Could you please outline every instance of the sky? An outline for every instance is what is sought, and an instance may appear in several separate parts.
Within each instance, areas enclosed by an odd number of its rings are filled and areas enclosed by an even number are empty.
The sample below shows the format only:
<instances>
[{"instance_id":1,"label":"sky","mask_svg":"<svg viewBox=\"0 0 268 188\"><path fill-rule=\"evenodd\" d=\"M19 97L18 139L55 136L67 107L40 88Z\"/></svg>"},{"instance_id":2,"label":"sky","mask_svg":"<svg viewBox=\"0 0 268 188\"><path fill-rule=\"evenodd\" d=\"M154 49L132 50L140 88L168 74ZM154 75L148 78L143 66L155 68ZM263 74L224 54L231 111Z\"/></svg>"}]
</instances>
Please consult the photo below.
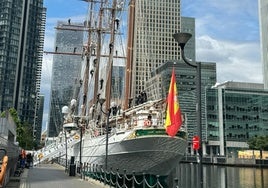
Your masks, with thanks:
<instances>
[{"instance_id":1,"label":"sky","mask_svg":"<svg viewBox=\"0 0 268 188\"><path fill-rule=\"evenodd\" d=\"M181 0L181 16L191 17L195 18L196 32L196 60L203 62L215 62L217 69L217 82L221 83L225 81L234 81L243 82L262 83L262 67L260 53L260 40L258 10L258 0L253 0ZM69 18L73 21L83 22L86 18L87 10L87 3L81 0L44 0L44 5L47 9L47 13L45 37L44 51L53 51L54 47L55 28L57 21L68 20ZM43 121L43 129L46 124L48 118L49 98L52 67L52 55L44 54L43 59L41 86L41 93L45 95L45 105Z\"/></svg>"}]
</instances>

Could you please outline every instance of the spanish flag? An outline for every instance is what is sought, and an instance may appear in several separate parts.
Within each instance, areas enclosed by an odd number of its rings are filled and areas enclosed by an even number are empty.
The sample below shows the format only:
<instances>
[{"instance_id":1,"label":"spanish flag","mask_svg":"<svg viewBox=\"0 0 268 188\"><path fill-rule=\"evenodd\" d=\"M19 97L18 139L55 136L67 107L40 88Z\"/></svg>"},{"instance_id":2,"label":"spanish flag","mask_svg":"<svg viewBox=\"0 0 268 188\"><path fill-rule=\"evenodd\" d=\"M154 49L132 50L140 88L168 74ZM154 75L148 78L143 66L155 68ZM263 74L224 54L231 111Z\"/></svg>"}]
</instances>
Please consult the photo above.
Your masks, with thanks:
<instances>
[{"instance_id":1,"label":"spanish flag","mask_svg":"<svg viewBox=\"0 0 268 188\"><path fill-rule=\"evenodd\" d=\"M169 89L169 91L167 99L167 111L165 125L166 131L169 136L174 137L177 133L179 130L182 123L181 113L178 100L177 97L177 93L176 80L174 67L172 71L171 81Z\"/></svg>"}]
</instances>

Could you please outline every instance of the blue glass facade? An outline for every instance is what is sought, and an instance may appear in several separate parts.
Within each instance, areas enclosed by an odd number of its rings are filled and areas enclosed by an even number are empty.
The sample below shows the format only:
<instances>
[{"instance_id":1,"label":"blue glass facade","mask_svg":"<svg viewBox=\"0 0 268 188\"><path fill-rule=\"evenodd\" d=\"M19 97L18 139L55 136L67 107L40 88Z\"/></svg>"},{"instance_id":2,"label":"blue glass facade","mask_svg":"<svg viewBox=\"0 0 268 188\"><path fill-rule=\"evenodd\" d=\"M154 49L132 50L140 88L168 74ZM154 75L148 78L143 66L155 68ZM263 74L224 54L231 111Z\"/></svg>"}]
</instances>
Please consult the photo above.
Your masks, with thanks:
<instances>
[{"instance_id":1,"label":"blue glass facade","mask_svg":"<svg viewBox=\"0 0 268 188\"><path fill-rule=\"evenodd\" d=\"M42 58L45 26L46 10L43 6L43 0L17 0L13 1L7 0L2 0L0 3L0 111L6 110L12 107L16 109L21 120L21 121L26 122L34 126L42 126L40 125L33 125L36 119L36 113L39 103L39 97L40 85L42 62Z\"/></svg>"},{"instance_id":2,"label":"blue glass facade","mask_svg":"<svg viewBox=\"0 0 268 188\"><path fill-rule=\"evenodd\" d=\"M57 26L55 44L55 53L53 57L52 79L51 83L50 106L49 120L48 131L48 137L52 137L57 136L62 129L63 121L63 115L61 110L63 106L68 106L72 99L79 100L76 92L76 87L80 85L80 77L82 58L81 60L81 55L76 55L82 53L83 49L83 45L84 31L83 33L84 23L77 23L58 21Z\"/></svg>"}]
</instances>

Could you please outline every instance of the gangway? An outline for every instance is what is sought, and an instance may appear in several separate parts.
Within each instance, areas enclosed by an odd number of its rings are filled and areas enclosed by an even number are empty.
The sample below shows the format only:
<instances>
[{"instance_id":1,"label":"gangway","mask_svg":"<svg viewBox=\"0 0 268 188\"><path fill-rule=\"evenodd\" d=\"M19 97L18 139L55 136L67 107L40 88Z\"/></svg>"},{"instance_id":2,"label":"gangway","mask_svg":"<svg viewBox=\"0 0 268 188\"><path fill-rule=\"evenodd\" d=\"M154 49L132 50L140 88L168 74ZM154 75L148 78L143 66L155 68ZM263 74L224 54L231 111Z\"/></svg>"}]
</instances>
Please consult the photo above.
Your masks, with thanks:
<instances>
[{"instance_id":1,"label":"gangway","mask_svg":"<svg viewBox=\"0 0 268 188\"><path fill-rule=\"evenodd\" d=\"M58 157L61 153L61 155L66 154L66 146L67 144L67 149L70 148L76 144L80 142L80 138L79 134L76 133L72 135L67 135L69 136L64 138L66 138L66 142L65 139L59 140L57 140L45 147L39 150L34 153L34 158L33 165L36 165L42 162L47 160L49 161L56 157Z\"/></svg>"}]
</instances>

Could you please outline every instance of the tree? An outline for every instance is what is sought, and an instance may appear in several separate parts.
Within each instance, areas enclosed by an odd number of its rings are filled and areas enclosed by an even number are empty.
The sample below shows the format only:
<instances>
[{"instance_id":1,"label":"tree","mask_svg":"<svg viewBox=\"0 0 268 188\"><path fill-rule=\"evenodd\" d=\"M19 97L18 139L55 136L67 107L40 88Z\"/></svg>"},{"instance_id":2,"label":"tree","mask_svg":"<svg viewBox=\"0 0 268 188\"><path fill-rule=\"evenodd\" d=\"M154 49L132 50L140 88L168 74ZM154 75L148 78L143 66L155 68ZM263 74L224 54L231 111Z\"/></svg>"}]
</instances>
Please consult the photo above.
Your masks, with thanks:
<instances>
[{"instance_id":1,"label":"tree","mask_svg":"<svg viewBox=\"0 0 268 188\"><path fill-rule=\"evenodd\" d=\"M268 150L268 135L266 136L262 136L252 137L250 140L249 138L248 144L250 149L263 150Z\"/></svg>"},{"instance_id":2,"label":"tree","mask_svg":"<svg viewBox=\"0 0 268 188\"><path fill-rule=\"evenodd\" d=\"M250 140L249 138L248 144L250 149L259 150L260 150L260 154L262 159L262 151L264 150L268 150L268 135L264 136L262 136L252 137Z\"/></svg>"},{"instance_id":3,"label":"tree","mask_svg":"<svg viewBox=\"0 0 268 188\"><path fill-rule=\"evenodd\" d=\"M12 118L15 123L17 128L16 130L17 138L18 143L19 141L19 146L27 150L31 150L34 146L33 137L32 130L33 132L31 125L28 124L30 123L25 122L21 122L21 121L18 116L16 109L10 107L9 112L11 114Z\"/></svg>"}]
</instances>

